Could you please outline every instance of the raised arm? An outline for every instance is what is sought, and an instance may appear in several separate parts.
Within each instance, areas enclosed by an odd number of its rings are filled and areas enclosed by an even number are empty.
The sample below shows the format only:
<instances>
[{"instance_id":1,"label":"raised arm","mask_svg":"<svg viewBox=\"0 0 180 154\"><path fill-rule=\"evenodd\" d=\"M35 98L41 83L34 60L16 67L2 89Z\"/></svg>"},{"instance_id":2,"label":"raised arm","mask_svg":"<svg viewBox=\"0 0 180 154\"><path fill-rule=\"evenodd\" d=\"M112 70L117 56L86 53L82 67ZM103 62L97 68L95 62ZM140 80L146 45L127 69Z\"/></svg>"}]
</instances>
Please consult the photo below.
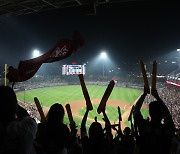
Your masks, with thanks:
<instances>
[{"instance_id":1,"label":"raised arm","mask_svg":"<svg viewBox=\"0 0 180 154\"><path fill-rule=\"evenodd\" d=\"M118 141L121 136L122 138L123 132L122 134L121 123L122 120L120 108L118 105L118 112L119 116L118 121L118 129L116 129L117 133L117 136L113 139L116 140Z\"/></svg>"},{"instance_id":2,"label":"raised arm","mask_svg":"<svg viewBox=\"0 0 180 154\"><path fill-rule=\"evenodd\" d=\"M158 92L156 91L158 90L151 90L152 97L153 95L157 101L158 104L159 102L162 106L162 110L163 109L165 115L170 115L170 113L167 107L159 96Z\"/></svg>"},{"instance_id":3,"label":"raised arm","mask_svg":"<svg viewBox=\"0 0 180 154\"><path fill-rule=\"evenodd\" d=\"M136 137L138 134L138 130L141 132L143 126L144 120L142 115L140 111L141 108L145 98L147 94L147 92L146 88L144 88L144 92L140 97L135 105L133 113L134 121L134 133Z\"/></svg>"},{"instance_id":4,"label":"raised arm","mask_svg":"<svg viewBox=\"0 0 180 154\"><path fill-rule=\"evenodd\" d=\"M135 108L133 109L140 111L141 108L145 98L148 92L148 88L147 90L144 86L144 92L143 93L138 100L135 105Z\"/></svg>"},{"instance_id":5,"label":"raised arm","mask_svg":"<svg viewBox=\"0 0 180 154\"><path fill-rule=\"evenodd\" d=\"M89 112L88 107L87 109L82 120L81 125L81 138L85 136L87 136L86 125L87 117Z\"/></svg>"},{"instance_id":6,"label":"raised arm","mask_svg":"<svg viewBox=\"0 0 180 154\"><path fill-rule=\"evenodd\" d=\"M106 112L105 114L105 109L103 110L102 111L104 117L105 125L106 135L109 135L107 136L112 135L111 126L111 124L108 118Z\"/></svg>"},{"instance_id":7,"label":"raised arm","mask_svg":"<svg viewBox=\"0 0 180 154\"><path fill-rule=\"evenodd\" d=\"M164 112L164 117L168 117L166 116L171 117L171 119L172 119L171 115L167 107L159 96L158 92L156 91L158 90L151 90L151 94L156 98L157 102L157 103L161 104L163 112Z\"/></svg>"},{"instance_id":8,"label":"raised arm","mask_svg":"<svg viewBox=\"0 0 180 154\"><path fill-rule=\"evenodd\" d=\"M159 104L161 107L161 111L162 117L164 120L164 125L166 128L168 132L169 137L170 136L173 136L175 132L175 128L173 120L171 115L167 107L159 96L158 92L156 91L158 90L151 90L151 94L155 97L157 101L156 103L160 103Z\"/></svg>"}]
</instances>

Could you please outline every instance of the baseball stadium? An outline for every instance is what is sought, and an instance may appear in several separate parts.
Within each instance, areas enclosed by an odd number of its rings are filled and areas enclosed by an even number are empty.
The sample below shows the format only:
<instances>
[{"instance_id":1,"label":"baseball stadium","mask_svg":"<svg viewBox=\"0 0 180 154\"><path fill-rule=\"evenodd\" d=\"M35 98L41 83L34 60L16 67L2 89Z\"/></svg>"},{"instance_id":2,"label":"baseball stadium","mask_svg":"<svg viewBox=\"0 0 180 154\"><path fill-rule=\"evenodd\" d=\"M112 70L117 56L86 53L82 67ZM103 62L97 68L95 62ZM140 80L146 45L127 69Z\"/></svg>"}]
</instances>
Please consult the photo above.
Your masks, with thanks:
<instances>
[{"instance_id":1,"label":"baseball stadium","mask_svg":"<svg viewBox=\"0 0 180 154\"><path fill-rule=\"evenodd\" d=\"M180 24L179 3L167 1L160 2L143 0L25 0L0 0L0 106L0 154L7 154L11 153L18 154L180 154L180 48L179 44L180 34Z\"/></svg>"}]
</instances>

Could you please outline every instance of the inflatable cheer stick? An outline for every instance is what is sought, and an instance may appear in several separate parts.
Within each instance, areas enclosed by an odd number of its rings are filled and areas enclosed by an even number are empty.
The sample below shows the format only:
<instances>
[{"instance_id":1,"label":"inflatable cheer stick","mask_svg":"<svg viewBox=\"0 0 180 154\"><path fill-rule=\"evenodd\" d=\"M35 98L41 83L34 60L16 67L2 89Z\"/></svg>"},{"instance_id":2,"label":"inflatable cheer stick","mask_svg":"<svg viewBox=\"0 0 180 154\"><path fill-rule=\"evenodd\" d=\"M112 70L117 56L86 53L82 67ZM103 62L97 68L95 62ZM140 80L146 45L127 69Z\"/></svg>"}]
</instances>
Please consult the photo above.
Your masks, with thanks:
<instances>
[{"instance_id":1,"label":"inflatable cheer stick","mask_svg":"<svg viewBox=\"0 0 180 154\"><path fill-rule=\"evenodd\" d=\"M151 88L152 90L156 90L156 80L157 66L157 62L155 61L153 61L153 65L152 78L152 84Z\"/></svg>"},{"instance_id":2,"label":"inflatable cheer stick","mask_svg":"<svg viewBox=\"0 0 180 154\"><path fill-rule=\"evenodd\" d=\"M46 122L46 120L43 110L39 101L37 97L34 97L34 101L35 103L41 118L42 123L43 122Z\"/></svg>"},{"instance_id":3,"label":"inflatable cheer stick","mask_svg":"<svg viewBox=\"0 0 180 154\"><path fill-rule=\"evenodd\" d=\"M134 109L134 105L133 105L130 112L128 119L129 122L132 118L132 116Z\"/></svg>"},{"instance_id":4,"label":"inflatable cheer stick","mask_svg":"<svg viewBox=\"0 0 180 154\"><path fill-rule=\"evenodd\" d=\"M102 98L97 110L97 111L99 115L104 109L105 111L106 103L113 89L115 84L114 80L111 80L103 96L103 98Z\"/></svg>"},{"instance_id":5,"label":"inflatable cheer stick","mask_svg":"<svg viewBox=\"0 0 180 154\"><path fill-rule=\"evenodd\" d=\"M66 104L66 106L65 106L68 116L70 123L71 126L72 124L73 126L74 122L71 110L70 104Z\"/></svg>"},{"instance_id":6,"label":"inflatable cheer stick","mask_svg":"<svg viewBox=\"0 0 180 154\"><path fill-rule=\"evenodd\" d=\"M93 110L93 107L91 102L90 97L88 92L84 81L84 77L83 74L79 74L79 76L78 74L81 86L84 96L84 97L86 101L86 105L88 110Z\"/></svg>"},{"instance_id":7,"label":"inflatable cheer stick","mask_svg":"<svg viewBox=\"0 0 180 154\"><path fill-rule=\"evenodd\" d=\"M149 84L148 81L147 76L145 68L145 66L142 60L140 60L140 64L141 70L143 76L145 89L147 89L148 95L150 92Z\"/></svg>"}]
</instances>

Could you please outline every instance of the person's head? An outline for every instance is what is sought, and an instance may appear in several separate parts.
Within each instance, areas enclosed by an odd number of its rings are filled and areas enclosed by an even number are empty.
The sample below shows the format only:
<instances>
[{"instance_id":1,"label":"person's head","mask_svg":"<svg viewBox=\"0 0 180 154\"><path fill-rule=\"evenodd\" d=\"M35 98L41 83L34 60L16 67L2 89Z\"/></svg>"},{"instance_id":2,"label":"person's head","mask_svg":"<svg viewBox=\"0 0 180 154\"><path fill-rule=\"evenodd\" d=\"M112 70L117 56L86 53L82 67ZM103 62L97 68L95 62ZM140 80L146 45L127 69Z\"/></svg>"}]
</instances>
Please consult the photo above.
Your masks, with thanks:
<instances>
[{"instance_id":1,"label":"person's head","mask_svg":"<svg viewBox=\"0 0 180 154\"><path fill-rule=\"evenodd\" d=\"M3 123L8 123L15 119L16 112L17 106L17 100L16 95L12 88L11 88L7 86L0 86L0 106L1 104L0 111L0 122Z\"/></svg>"},{"instance_id":2,"label":"person's head","mask_svg":"<svg viewBox=\"0 0 180 154\"><path fill-rule=\"evenodd\" d=\"M129 127L125 127L124 132L125 135L130 135L131 129Z\"/></svg>"},{"instance_id":3,"label":"person's head","mask_svg":"<svg viewBox=\"0 0 180 154\"><path fill-rule=\"evenodd\" d=\"M102 140L103 138L103 130L101 124L97 122L93 122L90 127L89 130L89 138L95 141Z\"/></svg>"},{"instance_id":4,"label":"person's head","mask_svg":"<svg viewBox=\"0 0 180 154\"><path fill-rule=\"evenodd\" d=\"M165 110L163 104L157 101L154 101L150 103L149 106L149 112L151 119L151 121L156 121L161 122L161 121L163 118L165 114Z\"/></svg>"},{"instance_id":5,"label":"person's head","mask_svg":"<svg viewBox=\"0 0 180 154\"><path fill-rule=\"evenodd\" d=\"M63 123L64 115L65 114L63 106L60 104L56 103L52 105L49 110L47 117L47 122L50 123L56 124L61 123Z\"/></svg>"}]
</instances>

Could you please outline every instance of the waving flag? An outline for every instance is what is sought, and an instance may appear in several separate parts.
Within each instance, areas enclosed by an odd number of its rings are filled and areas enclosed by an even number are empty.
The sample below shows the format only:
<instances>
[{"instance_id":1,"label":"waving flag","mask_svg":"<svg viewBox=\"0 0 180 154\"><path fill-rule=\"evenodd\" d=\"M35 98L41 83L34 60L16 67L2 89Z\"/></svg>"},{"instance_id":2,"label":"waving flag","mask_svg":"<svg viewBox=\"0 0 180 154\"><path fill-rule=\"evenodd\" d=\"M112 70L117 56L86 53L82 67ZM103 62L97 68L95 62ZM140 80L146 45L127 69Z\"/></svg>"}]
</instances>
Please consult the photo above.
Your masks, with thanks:
<instances>
[{"instance_id":1,"label":"waving flag","mask_svg":"<svg viewBox=\"0 0 180 154\"><path fill-rule=\"evenodd\" d=\"M61 60L66 58L70 56L79 49L79 48L83 46L85 42L83 38L78 32L74 32L72 39L73 40L67 39L63 39L58 42L54 47L43 55L39 57L33 59L22 61L19 62L18 69L14 69L11 65L9 68L7 75L6 75L10 82L20 82L25 81L29 79L34 76L35 72L36 73L43 63L49 63Z\"/></svg>"}]
</instances>

